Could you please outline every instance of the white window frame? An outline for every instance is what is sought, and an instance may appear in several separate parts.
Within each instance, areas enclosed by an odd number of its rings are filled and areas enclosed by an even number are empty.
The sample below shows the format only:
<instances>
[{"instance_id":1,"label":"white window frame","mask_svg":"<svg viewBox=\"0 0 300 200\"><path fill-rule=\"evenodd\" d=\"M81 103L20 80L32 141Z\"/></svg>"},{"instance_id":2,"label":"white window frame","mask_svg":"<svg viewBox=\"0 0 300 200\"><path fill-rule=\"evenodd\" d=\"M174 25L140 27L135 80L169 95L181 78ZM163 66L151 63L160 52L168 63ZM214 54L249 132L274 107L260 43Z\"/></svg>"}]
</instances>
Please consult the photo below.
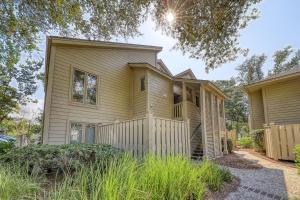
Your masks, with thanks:
<instances>
[{"instance_id":1,"label":"white window frame","mask_svg":"<svg viewBox=\"0 0 300 200\"><path fill-rule=\"evenodd\" d=\"M69 100L70 104L83 106L92 107L98 107L99 101L99 87L100 77L98 74L84 70L81 69L77 67L71 66L71 76L70 83ZM84 84L84 91L83 102L77 102L73 100L73 94L74 76L75 70L80 71L84 73L85 73ZM95 104L91 104L87 102L87 75L89 74L95 76L96 76L96 102Z\"/></svg>"},{"instance_id":2,"label":"white window frame","mask_svg":"<svg viewBox=\"0 0 300 200\"><path fill-rule=\"evenodd\" d=\"M88 125L92 125L95 126L95 131L94 144L96 144L96 139L97 129L98 123L84 122L82 122L74 121L73 120L68 122L68 127L66 137L66 144L71 144L71 138L72 124L74 123L81 124L82 126L82 139L81 143L78 144L85 144L86 142L86 129Z\"/></svg>"}]
</instances>

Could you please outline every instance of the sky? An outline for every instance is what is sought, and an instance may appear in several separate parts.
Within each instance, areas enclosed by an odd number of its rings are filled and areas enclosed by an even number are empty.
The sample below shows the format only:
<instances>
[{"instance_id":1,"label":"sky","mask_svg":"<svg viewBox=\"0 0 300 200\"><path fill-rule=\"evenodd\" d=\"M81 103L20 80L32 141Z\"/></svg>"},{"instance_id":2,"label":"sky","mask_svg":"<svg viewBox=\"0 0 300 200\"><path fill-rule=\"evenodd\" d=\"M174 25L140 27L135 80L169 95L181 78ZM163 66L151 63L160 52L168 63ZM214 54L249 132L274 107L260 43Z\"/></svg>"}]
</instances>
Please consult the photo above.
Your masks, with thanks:
<instances>
[{"instance_id":1,"label":"sky","mask_svg":"<svg viewBox=\"0 0 300 200\"><path fill-rule=\"evenodd\" d=\"M273 66L272 56L275 51L290 45L295 49L300 49L300 0L264 0L256 6L260 12L260 16L258 19L251 21L247 27L240 32L241 36L239 39L240 47L249 49L248 57L244 57L240 56L236 61L224 64L220 66L216 69L207 73L205 71L204 61L193 59L179 51L172 50L172 48L176 42L175 40L162 34L159 30L155 31L155 26L150 17L140 28L140 32L144 35L125 41L120 38L115 39L112 41L149 45L162 46L163 50L159 53L158 58L161 58L173 74L179 73L189 68L191 68L198 79L217 80L227 80L238 74L235 68L247 58L255 54L260 54L264 53L268 58L263 68L263 72L267 73ZM25 112L29 113L28 116L39 108L43 108L44 89L42 84L40 83L37 91L34 97L38 100L38 104L30 104L24 108ZM40 47L42 51L41 54L45 56L45 39L41 41Z\"/></svg>"}]
</instances>

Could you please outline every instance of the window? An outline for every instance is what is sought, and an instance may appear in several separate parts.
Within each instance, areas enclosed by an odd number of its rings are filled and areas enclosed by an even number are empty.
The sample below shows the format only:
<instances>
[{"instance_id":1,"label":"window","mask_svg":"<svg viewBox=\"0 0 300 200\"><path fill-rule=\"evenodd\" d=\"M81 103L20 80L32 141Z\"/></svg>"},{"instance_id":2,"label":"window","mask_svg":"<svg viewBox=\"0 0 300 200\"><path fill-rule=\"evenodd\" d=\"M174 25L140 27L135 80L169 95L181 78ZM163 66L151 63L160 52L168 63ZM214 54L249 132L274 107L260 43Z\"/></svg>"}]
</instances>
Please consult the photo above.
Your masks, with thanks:
<instances>
[{"instance_id":1,"label":"window","mask_svg":"<svg viewBox=\"0 0 300 200\"><path fill-rule=\"evenodd\" d=\"M145 89L145 77L141 78L140 82L141 80L140 87L141 91L144 91Z\"/></svg>"},{"instance_id":2,"label":"window","mask_svg":"<svg viewBox=\"0 0 300 200\"><path fill-rule=\"evenodd\" d=\"M91 124L90 124L86 126L85 139L85 143L92 144L94 143L95 139L95 125Z\"/></svg>"},{"instance_id":3,"label":"window","mask_svg":"<svg viewBox=\"0 0 300 200\"><path fill-rule=\"evenodd\" d=\"M83 125L79 123L72 123L71 126L71 132L70 136L71 134L70 142L71 144L75 144L82 143L83 126Z\"/></svg>"},{"instance_id":4,"label":"window","mask_svg":"<svg viewBox=\"0 0 300 200\"><path fill-rule=\"evenodd\" d=\"M96 105L97 91L97 76L92 74L75 69L73 73L73 77L72 94L72 101L91 105Z\"/></svg>"},{"instance_id":5,"label":"window","mask_svg":"<svg viewBox=\"0 0 300 200\"><path fill-rule=\"evenodd\" d=\"M86 143L93 144L95 141L96 125L94 124L89 124L83 123L73 122L71 123L70 138L70 143L73 144Z\"/></svg>"},{"instance_id":6,"label":"window","mask_svg":"<svg viewBox=\"0 0 300 200\"><path fill-rule=\"evenodd\" d=\"M199 107L200 107L200 105L199 96L196 96L196 106Z\"/></svg>"}]
</instances>

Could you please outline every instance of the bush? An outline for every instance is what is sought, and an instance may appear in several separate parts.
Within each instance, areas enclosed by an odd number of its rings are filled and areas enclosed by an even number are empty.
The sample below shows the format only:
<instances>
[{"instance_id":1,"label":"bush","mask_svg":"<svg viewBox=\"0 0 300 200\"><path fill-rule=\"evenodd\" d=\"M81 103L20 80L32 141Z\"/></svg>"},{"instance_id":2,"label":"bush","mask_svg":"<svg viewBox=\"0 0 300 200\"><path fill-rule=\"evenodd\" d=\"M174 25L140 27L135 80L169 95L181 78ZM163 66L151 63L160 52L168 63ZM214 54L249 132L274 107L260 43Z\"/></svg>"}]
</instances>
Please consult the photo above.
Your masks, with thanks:
<instances>
[{"instance_id":1,"label":"bush","mask_svg":"<svg viewBox=\"0 0 300 200\"><path fill-rule=\"evenodd\" d=\"M0 155L5 153L14 147L14 143L12 142L4 142L0 141Z\"/></svg>"},{"instance_id":2,"label":"bush","mask_svg":"<svg viewBox=\"0 0 300 200\"><path fill-rule=\"evenodd\" d=\"M30 173L38 174L47 173L72 172L79 166L84 165L88 165L92 163L96 163L104 168L107 163L111 160L118 157L122 154L121 151L108 145L79 144L69 144L67 145L35 145L31 146L14 148L9 151L5 154L0 157L0 162L4 163L13 164L17 164L28 167Z\"/></svg>"},{"instance_id":3,"label":"bush","mask_svg":"<svg viewBox=\"0 0 300 200\"><path fill-rule=\"evenodd\" d=\"M227 139L227 148L229 153L232 153L233 147L233 143L231 139Z\"/></svg>"},{"instance_id":4,"label":"bush","mask_svg":"<svg viewBox=\"0 0 300 200\"><path fill-rule=\"evenodd\" d=\"M6 165L0 165L0 199L38 199L36 198L39 192L41 192L41 187L40 180L37 180L37 178L33 176L28 175L28 174L25 169L16 165L10 165L12 166Z\"/></svg>"},{"instance_id":5,"label":"bush","mask_svg":"<svg viewBox=\"0 0 300 200\"><path fill-rule=\"evenodd\" d=\"M248 136L243 136L245 137L240 138L239 143L242 148L251 148L252 146L252 138Z\"/></svg>"},{"instance_id":6,"label":"bush","mask_svg":"<svg viewBox=\"0 0 300 200\"><path fill-rule=\"evenodd\" d=\"M265 151L264 146L264 129L260 129L253 131L252 136L253 145L256 151L260 152L264 152Z\"/></svg>"},{"instance_id":7,"label":"bush","mask_svg":"<svg viewBox=\"0 0 300 200\"><path fill-rule=\"evenodd\" d=\"M300 176L300 145L296 145L295 147L296 161L296 165L298 169L298 173Z\"/></svg>"},{"instance_id":8,"label":"bush","mask_svg":"<svg viewBox=\"0 0 300 200\"><path fill-rule=\"evenodd\" d=\"M222 170L210 161L205 161L200 165L195 165L188 159L180 157L169 157L162 159L155 156L146 156L141 164L130 156L126 155L121 159L111 162L107 172L104 174L100 173L96 168L83 167L81 170L77 170L74 176L67 176L62 183L49 193L50 195L49 199L127 199L203 199L206 190L206 186L213 190L219 190L224 181L231 181L232 177L228 171Z\"/></svg>"}]
</instances>

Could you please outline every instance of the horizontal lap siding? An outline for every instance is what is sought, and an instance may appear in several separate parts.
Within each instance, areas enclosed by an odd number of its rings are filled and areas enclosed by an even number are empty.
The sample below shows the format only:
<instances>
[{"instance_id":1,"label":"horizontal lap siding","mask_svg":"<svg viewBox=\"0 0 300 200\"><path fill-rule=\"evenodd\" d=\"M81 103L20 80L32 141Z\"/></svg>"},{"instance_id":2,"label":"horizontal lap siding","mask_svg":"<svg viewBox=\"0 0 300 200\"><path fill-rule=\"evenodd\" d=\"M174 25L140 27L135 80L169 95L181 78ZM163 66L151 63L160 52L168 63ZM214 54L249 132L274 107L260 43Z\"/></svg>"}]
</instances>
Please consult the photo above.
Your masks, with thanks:
<instances>
[{"instance_id":1,"label":"horizontal lap siding","mask_svg":"<svg viewBox=\"0 0 300 200\"><path fill-rule=\"evenodd\" d=\"M131 97L131 82L130 80L131 70L126 64L129 62L147 62L155 66L155 52L138 50L118 50L94 48L82 48L57 46L54 64L53 89L52 89L49 121L48 140L50 144L62 144L66 142L66 134L69 121L74 121L92 123L110 122L116 120L121 120L128 119L132 114L130 95ZM71 65L82 70L98 75L99 80L98 85L98 106L93 108L82 106L71 105L69 101L69 96L71 73Z\"/></svg>"},{"instance_id":2,"label":"horizontal lap siding","mask_svg":"<svg viewBox=\"0 0 300 200\"><path fill-rule=\"evenodd\" d=\"M172 118L173 100L173 85L172 81L158 74L149 71L149 77L148 75L149 81L149 100L151 112L155 117Z\"/></svg>"},{"instance_id":3,"label":"horizontal lap siding","mask_svg":"<svg viewBox=\"0 0 300 200\"><path fill-rule=\"evenodd\" d=\"M251 127L253 129L259 129L263 128L263 124L265 123L264 113L263 100L262 95L262 91L260 90L255 92L254 92L250 94L249 95L251 99L250 98L251 104L251 116L252 120Z\"/></svg>"},{"instance_id":4,"label":"horizontal lap siding","mask_svg":"<svg viewBox=\"0 0 300 200\"><path fill-rule=\"evenodd\" d=\"M265 88L266 94L266 100L269 122L280 123L300 123L300 78L297 79L288 81L288 82L279 83L275 85L271 85Z\"/></svg>"}]
</instances>

